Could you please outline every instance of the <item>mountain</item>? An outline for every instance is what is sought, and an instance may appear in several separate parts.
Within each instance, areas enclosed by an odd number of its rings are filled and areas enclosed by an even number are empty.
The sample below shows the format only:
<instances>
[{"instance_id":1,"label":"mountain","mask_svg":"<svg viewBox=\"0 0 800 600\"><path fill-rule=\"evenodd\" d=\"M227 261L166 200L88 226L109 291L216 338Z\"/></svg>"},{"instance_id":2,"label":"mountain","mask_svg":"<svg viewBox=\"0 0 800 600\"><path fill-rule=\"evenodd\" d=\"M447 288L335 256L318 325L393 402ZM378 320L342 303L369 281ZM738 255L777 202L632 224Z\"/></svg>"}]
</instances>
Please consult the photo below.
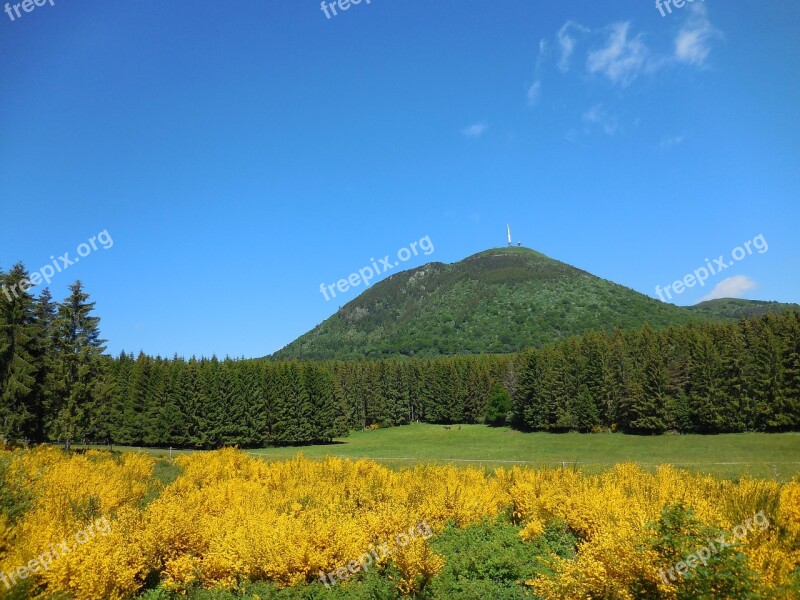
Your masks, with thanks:
<instances>
[{"instance_id":1,"label":"mountain","mask_svg":"<svg viewBox=\"0 0 800 600\"><path fill-rule=\"evenodd\" d=\"M481 353L506 353L595 330L636 327L648 323L655 328L697 320L718 320L712 309L696 310L664 303L526 248L502 248L484 251L452 264L436 262L395 274L369 288L322 323L274 354L273 358L331 359L376 358L399 355L425 357L441 355Z\"/></svg>"},{"instance_id":2,"label":"mountain","mask_svg":"<svg viewBox=\"0 0 800 600\"><path fill-rule=\"evenodd\" d=\"M769 312L780 312L786 310L800 310L800 305L791 303L782 303L770 301L749 300L741 299L723 298L702 302L689 308L697 313L721 320L737 320L741 318L757 317Z\"/></svg>"},{"instance_id":3,"label":"mountain","mask_svg":"<svg viewBox=\"0 0 800 600\"><path fill-rule=\"evenodd\" d=\"M773 302L727 299L707 301L692 307L682 307L662 302L526 248L500 248L484 251L452 264L436 262L395 274L367 289L332 316L273 355L277 359L349 359L400 356L430 357L442 355L511 352L592 331L639 327L646 323L655 328L695 321L727 321L800 306Z\"/></svg>"}]
</instances>

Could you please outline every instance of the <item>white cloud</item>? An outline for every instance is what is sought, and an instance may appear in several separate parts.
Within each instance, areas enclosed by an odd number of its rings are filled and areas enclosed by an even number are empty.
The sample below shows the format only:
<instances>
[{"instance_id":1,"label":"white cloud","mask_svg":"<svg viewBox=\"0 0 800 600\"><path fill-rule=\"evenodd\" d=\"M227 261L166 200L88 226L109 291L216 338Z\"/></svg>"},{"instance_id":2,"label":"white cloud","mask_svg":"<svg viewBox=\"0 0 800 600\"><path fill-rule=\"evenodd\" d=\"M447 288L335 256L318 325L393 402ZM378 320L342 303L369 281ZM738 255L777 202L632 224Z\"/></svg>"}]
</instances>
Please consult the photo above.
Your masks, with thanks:
<instances>
[{"instance_id":1,"label":"white cloud","mask_svg":"<svg viewBox=\"0 0 800 600\"><path fill-rule=\"evenodd\" d=\"M597 104L585 112L582 118L587 124L599 126L607 135L614 135L619 129L619 121L615 116L611 115L604 110L601 104Z\"/></svg>"},{"instance_id":2,"label":"white cloud","mask_svg":"<svg viewBox=\"0 0 800 600\"><path fill-rule=\"evenodd\" d=\"M538 102L540 98L541 94L541 81L537 80L528 88L527 94L528 104L531 106L535 106Z\"/></svg>"},{"instance_id":3,"label":"white cloud","mask_svg":"<svg viewBox=\"0 0 800 600\"><path fill-rule=\"evenodd\" d=\"M480 122L471 125L461 130L462 135L469 137L479 137L487 130L488 126L485 122Z\"/></svg>"},{"instance_id":4,"label":"white cloud","mask_svg":"<svg viewBox=\"0 0 800 600\"><path fill-rule=\"evenodd\" d=\"M666 136L661 140L657 146L657 150L667 150L675 146L682 144L685 140L686 136L682 135Z\"/></svg>"},{"instance_id":5,"label":"white cloud","mask_svg":"<svg viewBox=\"0 0 800 600\"><path fill-rule=\"evenodd\" d=\"M710 293L701 299L701 302L704 301L722 298L738 298L743 297L744 293L755 288L757 284L745 275L737 275L725 279L716 285Z\"/></svg>"},{"instance_id":6,"label":"white cloud","mask_svg":"<svg viewBox=\"0 0 800 600\"><path fill-rule=\"evenodd\" d=\"M643 32L635 33L630 21L612 23L604 28L592 30L572 20L566 21L556 33L554 43L544 39L540 40L536 66L537 79L541 79L542 66L556 53L556 65L563 74L568 72L581 39L595 37L600 45L588 49L585 60L587 73L594 75L602 75L614 84L623 87L629 86L643 74L653 74L671 66L682 64L700 68L706 65L712 49L712 40L724 36L708 19L706 7L697 2L681 12L680 18L685 19L678 33L665 38L656 36L672 47L651 47L645 42L646 36Z\"/></svg>"},{"instance_id":7,"label":"white cloud","mask_svg":"<svg viewBox=\"0 0 800 600\"><path fill-rule=\"evenodd\" d=\"M545 61L549 55L549 49L547 41L545 39L541 39L539 43L539 51L537 57L536 65L536 69L537 73L540 71Z\"/></svg>"},{"instance_id":8,"label":"white cloud","mask_svg":"<svg viewBox=\"0 0 800 600\"><path fill-rule=\"evenodd\" d=\"M579 74L580 69L573 69L573 73L580 76L585 84L596 83L605 79L618 88L627 88L644 77L665 74L676 67L691 67L702 69L709 58L713 40L724 35L711 24L704 6L698 1L675 17L675 25L681 29L655 34L636 29L630 21L612 23L602 28L590 29L572 20L566 21L556 33L554 38L540 39L534 78L524 83L528 104L534 106L540 103L545 85L549 95L552 88L549 80L545 81L547 66L554 64L566 79L573 63L578 63L583 59L586 71ZM624 133L623 115L615 116L598 104L583 114L584 127L576 127L587 135L597 128L609 135ZM681 134L664 137L655 147L658 151L666 151L685 142L689 136ZM575 135L568 134L567 139L576 142ZM624 119L626 126L630 119ZM638 125L639 118L632 125Z\"/></svg>"},{"instance_id":9,"label":"white cloud","mask_svg":"<svg viewBox=\"0 0 800 600\"><path fill-rule=\"evenodd\" d=\"M569 30L574 29L582 33L588 33L590 30L575 22L571 21L567 21L557 33L557 37L561 52L560 58L558 64L558 68L563 72L569 71L569 62L575 48L576 42L576 38L569 35Z\"/></svg>"},{"instance_id":10,"label":"white cloud","mask_svg":"<svg viewBox=\"0 0 800 600\"><path fill-rule=\"evenodd\" d=\"M529 106L535 106L539 101L541 94L541 78L539 78L544 63L549 56L550 52L548 42L544 39L540 39L539 46L539 51L537 57L535 70L537 78L535 82L528 87L526 95Z\"/></svg>"},{"instance_id":11,"label":"white cloud","mask_svg":"<svg viewBox=\"0 0 800 600\"><path fill-rule=\"evenodd\" d=\"M573 128L565 134L565 140L583 147L586 148L590 148L587 145L575 138L579 137L579 133Z\"/></svg>"},{"instance_id":12,"label":"white cloud","mask_svg":"<svg viewBox=\"0 0 800 600\"><path fill-rule=\"evenodd\" d=\"M691 7L690 15L687 22L679 32L674 42L674 56L677 61L700 67L705 65L711 50L710 43L712 39L721 35L719 31L712 25L707 16L707 12L704 6L698 4Z\"/></svg>"},{"instance_id":13,"label":"white cloud","mask_svg":"<svg viewBox=\"0 0 800 600\"><path fill-rule=\"evenodd\" d=\"M628 40L630 22L611 24L610 31L605 47L591 52L587 56L587 69L591 74L599 73L603 74L613 83L626 86L633 82L639 75L645 65L648 54L648 50L641 38L641 34Z\"/></svg>"}]
</instances>

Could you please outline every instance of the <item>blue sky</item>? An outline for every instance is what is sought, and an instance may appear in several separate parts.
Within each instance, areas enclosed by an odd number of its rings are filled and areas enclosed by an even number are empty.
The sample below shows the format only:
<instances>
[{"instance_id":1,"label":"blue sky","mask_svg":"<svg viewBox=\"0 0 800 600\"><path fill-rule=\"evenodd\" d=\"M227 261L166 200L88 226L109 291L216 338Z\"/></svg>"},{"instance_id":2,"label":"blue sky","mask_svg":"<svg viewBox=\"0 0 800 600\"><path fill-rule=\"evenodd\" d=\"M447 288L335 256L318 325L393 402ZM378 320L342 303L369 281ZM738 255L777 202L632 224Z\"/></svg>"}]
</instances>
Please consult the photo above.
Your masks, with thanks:
<instances>
[{"instance_id":1,"label":"blue sky","mask_svg":"<svg viewBox=\"0 0 800 600\"><path fill-rule=\"evenodd\" d=\"M793 2L695 1L662 17L652 2L389 0L365 1L328 19L314 0L175 3L55 0L16 18L0 12L0 197L0 269L21 260L34 271L106 229L113 242L52 277L51 290L60 300L73 280L82 279L95 302L109 349L168 355L260 356L273 352L324 319L364 289L361 285L327 302L319 290L428 235L435 251L413 257L394 270L436 260L449 263L505 242L506 222L524 245L649 295L761 234L769 245L673 299L677 304L695 304L724 281L719 293L800 303L800 59L800 4Z\"/></svg>"}]
</instances>

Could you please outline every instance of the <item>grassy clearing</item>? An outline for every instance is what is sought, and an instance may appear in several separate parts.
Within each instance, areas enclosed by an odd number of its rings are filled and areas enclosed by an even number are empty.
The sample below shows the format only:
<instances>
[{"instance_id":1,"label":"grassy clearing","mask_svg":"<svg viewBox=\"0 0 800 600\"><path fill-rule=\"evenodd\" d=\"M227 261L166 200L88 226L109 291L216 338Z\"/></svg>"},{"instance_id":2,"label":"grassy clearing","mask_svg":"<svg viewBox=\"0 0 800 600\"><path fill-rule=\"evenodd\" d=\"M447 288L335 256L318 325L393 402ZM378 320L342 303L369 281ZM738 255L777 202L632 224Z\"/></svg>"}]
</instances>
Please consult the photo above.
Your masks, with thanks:
<instances>
[{"instance_id":1,"label":"grassy clearing","mask_svg":"<svg viewBox=\"0 0 800 600\"><path fill-rule=\"evenodd\" d=\"M524 433L504 428L492 428L480 425L455 425L450 430L438 425L414 424L403 427L353 433L336 444L299 448L272 448L250 451L255 455L274 460L284 459L295 455L300 451L308 458L322 458L328 455L346 458L369 458L393 466L408 466L416 462L451 462L491 468L517 464L537 467L550 466L577 466L588 471L601 471L623 461L634 462L649 470L666 463L727 478L735 478L745 474L784 481L800 472L800 433L766 434L754 433L707 436L692 435L645 437L616 434L566 434Z\"/></svg>"},{"instance_id":2,"label":"grassy clearing","mask_svg":"<svg viewBox=\"0 0 800 600\"><path fill-rule=\"evenodd\" d=\"M535 467L556 466L578 467L588 472L602 471L620 462L634 462L648 470L654 470L658 464L668 464L725 478L737 478L747 473L756 477L787 481L800 472L800 433L770 434L752 433L703 436L697 435L632 436L621 434L566 434L524 433L505 428L493 428L480 425L454 425L449 430L440 425L414 424L408 426L370 431L359 431L330 445L257 449L248 453L269 460L283 460L301 453L308 458L322 458L332 456L355 459L368 458L394 468L405 467L421 462L450 463L492 468L517 464ZM117 451L142 450L157 456L167 456L170 451L115 447ZM188 452L172 450L173 457Z\"/></svg>"}]
</instances>

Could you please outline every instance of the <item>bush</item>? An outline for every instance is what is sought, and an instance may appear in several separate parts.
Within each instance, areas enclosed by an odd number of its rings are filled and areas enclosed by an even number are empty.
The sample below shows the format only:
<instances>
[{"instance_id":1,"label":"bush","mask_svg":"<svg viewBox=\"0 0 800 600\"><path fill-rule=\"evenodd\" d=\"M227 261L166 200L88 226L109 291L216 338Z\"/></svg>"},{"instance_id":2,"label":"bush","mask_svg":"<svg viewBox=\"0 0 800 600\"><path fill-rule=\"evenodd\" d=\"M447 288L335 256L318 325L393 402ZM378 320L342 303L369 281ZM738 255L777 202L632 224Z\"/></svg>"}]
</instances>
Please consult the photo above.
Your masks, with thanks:
<instances>
[{"instance_id":1,"label":"bush","mask_svg":"<svg viewBox=\"0 0 800 600\"><path fill-rule=\"evenodd\" d=\"M670 582L678 600L690 600L698 598L731 598L744 599L765 597L759 593L758 574L749 568L747 557L732 546L722 549L717 553L712 552L705 564L699 562L696 568L690 568L684 576L668 571L691 555L723 535L730 541L730 534L704 524L694 517L693 511L677 503L664 508L659 519L652 527L654 534L650 541L650 546L660 560L657 564L664 580ZM647 597L658 597L650 585L644 585L637 592Z\"/></svg>"},{"instance_id":2,"label":"bush","mask_svg":"<svg viewBox=\"0 0 800 600\"><path fill-rule=\"evenodd\" d=\"M493 389L491 398L486 410L485 420L487 424L494 426L502 426L509 424L509 418L512 408L511 398L507 390L501 384L495 384Z\"/></svg>"},{"instance_id":3,"label":"bush","mask_svg":"<svg viewBox=\"0 0 800 600\"><path fill-rule=\"evenodd\" d=\"M526 580L548 572L545 560L551 553L561 556L569 556L574 550L575 538L569 534L563 535L561 527L555 525L546 529L543 535L528 543L521 540L519 528L501 518L489 520L461 529L451 524L432 541L432 548L448 559L445 568L433 581L430 590L433 598L453 598L481 600L485 598L508 600L530 597L524 586Z\"/></svg>"}]
</instances>

